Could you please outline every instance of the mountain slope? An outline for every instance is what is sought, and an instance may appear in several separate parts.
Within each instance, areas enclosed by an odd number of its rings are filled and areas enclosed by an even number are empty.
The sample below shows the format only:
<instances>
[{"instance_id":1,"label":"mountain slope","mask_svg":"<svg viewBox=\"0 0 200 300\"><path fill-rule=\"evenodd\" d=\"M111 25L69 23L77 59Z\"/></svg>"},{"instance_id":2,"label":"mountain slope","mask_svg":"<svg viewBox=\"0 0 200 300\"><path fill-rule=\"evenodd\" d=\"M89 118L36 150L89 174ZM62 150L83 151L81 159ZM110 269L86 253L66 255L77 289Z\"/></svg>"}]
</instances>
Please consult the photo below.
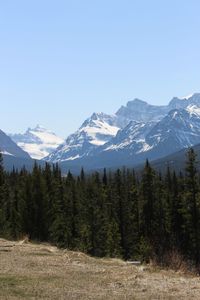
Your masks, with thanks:
<instances>
[{"instance_id":1,"label":"mountain slope","mask_svg":"<svg viewBox=\"0 0 200 300\"><path fill-rule=\"evenodd\" d=\"M14 166L15 170L16 169L20 170L25 167L27 171L32 171L33 167L34 167L35 161L38 162L36 163L42 167L46 166L45 165L45 162L41 160L36 161L30 158L25 158L17 157L9 155L3 154L3 165L6 171L12 171Z\"/></svg>"},{"instance_id":2,"label":"mountain slope","mask_svg":"<svg viewBox=\"0 0 200 300\"><path fill-rule=\"evenodd\" d=\"M184 172L185 170L188 147L183 149L177 152L171 154L162 158L155 160L152 161L151 164L155 169L162 172L166 172L166 171L168 167L173 170L176 170L177 172L181 171ZM192 147L194 150L197 156L197 168L200 172L200 163L199 165L200 159L200 144L197 144ZM141 167L140 165L139 168Z\"/></svg>"},{"instance_id":3,"label":"mountain slope","mask_svg":"<svg viewBox=\"0 0 200 300\"><path fill-rule=\"evenodd\" d=\"M55 150L60 144L64 143L64 140L57 136L55 134L39 125L32 129L30 128L23 134L16 134L10 135L10 136L15 143L25 151L34 159L42 159L47 156Z\"/></svg>"},{"instance_id":4,"label":"mountain slope","mask_svg":"<svg viewBox=\"0 0 200 300\"><path fill-rule=\"evenodd\" d=\"M132 121L123 129L119 130L116 136L106 144L105 144L103 148L101 148L101 151L108 151L115 150L119 151L121 149L127 149L127 148L131 149L135 149L136 152L141 152L139 151L147 150L146 145L145 138L155 124L155 122L150 122L146 123L142 122Z\"/></svg>"},{"instance_id":5,"label":"mountain slope","mask_svg":"<svg viewBox=\"0 0 200 300\"><path fill-rule=\"evenodd\" d=\"M28 159L30 158L29 154L24 151L14 142L13 142L11 138L5 134L1 129L0 131L0 152L3 154L11 156L21 158Z\"/></svg>"}]
</instances>

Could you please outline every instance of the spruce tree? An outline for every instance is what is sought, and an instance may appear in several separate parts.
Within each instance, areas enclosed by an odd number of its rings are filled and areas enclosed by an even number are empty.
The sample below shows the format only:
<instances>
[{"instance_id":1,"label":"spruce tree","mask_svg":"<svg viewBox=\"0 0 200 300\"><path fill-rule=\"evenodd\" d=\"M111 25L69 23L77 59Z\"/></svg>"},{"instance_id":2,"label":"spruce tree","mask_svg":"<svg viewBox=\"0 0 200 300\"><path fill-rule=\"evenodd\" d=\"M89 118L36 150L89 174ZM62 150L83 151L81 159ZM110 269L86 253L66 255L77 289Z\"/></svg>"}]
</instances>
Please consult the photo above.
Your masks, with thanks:
<instances>
[{"instance_id":1,"label":"spruce tree","mask_svg":"<svg viewBox=\"0 0 200 300\"><path fill-rule=\"evenodd\" d=\"M155 192L154 187L155 189L154 181L155 177L155 173L153 169L151 167L148 160L147 160L143 171L140 188L140 233L142 244L142 249L144 257L146 261L151 253L154 240L154 208Z\"/></svg>"},{"instance_id":2,"label":"spruce tree","mask_svg":"<svg viewBox=\"0 0 200 300\"><path fill-rule=\"evenodd\" d=\"M186 232L188 239L188 245L187 245L190 256L194 255L195 263L200 272L200 248L199 250L200 244L200 217L199 194L199 187L197 173L197 164L196 155L193 149L191 147L187 153L186 172L186 176L185 180L186 190L184 195L185 213L184 215L187 226Z\"/></svg>"},{"instance_id":3,"label":"spruce tree","mask_svg":"<svg viewBox=\"0 0 200 300\"><path fill-rule=\"evenodd\" d=\"M5 176L6 178L5 173L3 165L3 157L1 153L0 151L0 234L2 235L6 233L6 218L7 212L8 212L6 203L8 194L8 191L6 187Z\"/></svg>"}]
</instances>

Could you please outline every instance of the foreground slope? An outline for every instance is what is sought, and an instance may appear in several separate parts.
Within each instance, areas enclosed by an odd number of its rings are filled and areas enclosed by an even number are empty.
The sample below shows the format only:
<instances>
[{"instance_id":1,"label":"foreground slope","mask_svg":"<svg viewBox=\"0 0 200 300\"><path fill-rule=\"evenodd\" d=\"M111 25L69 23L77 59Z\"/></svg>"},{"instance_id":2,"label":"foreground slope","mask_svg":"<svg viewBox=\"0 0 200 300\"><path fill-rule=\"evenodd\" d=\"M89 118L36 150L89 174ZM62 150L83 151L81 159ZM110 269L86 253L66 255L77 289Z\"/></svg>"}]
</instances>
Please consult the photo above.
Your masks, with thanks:
<instances>
[{"instance_id":1,"label":"foreground slope","mask_svg":"<svg viewBox=\"0 0 200 300\"><path fill-rule=\"evenodd\" d=\"M142 266L137 267L117 259L97 259L89 257L82 253L60 250L49 245L18 242L9 242L0 238L0 299L86 299L161 299L200 299L200 281L199 277L185 275L171 271L160 270L149 266L146 267Z\"/></svg>"}]
</instances>

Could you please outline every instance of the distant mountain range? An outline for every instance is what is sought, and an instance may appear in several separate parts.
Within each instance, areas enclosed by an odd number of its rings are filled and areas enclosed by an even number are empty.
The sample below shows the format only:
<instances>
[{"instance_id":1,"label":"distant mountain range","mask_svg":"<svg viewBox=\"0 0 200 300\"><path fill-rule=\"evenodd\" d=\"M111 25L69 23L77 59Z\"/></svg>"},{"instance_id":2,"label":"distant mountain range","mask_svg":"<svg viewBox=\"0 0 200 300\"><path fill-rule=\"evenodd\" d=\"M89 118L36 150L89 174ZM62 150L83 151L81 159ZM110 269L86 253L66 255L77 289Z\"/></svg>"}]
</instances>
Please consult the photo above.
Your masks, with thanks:
<instances>
[{"instance_id":1,"label":"distant mountain range","mask_svg":"<svg viewBox=\"0 0 200 300\"><path fill-rule=\"evenodd\" d=\"M114 115L94 114L84 122L78 131L67 138L64 144L61 145L45 159L50 162L59 162L65 168L77 168L82 166L88 170L106 167L112 168L125 165L128 166L134 166L143 162L147 158L154 160L163 157L180 150L200 143L200 94L194 94L189 97L181 99L177 98L173 98L167 106L159 106L151 105L141 100L137 99L128 102L126 106L122 106Z\"/></svg>"},{"instance_id":2,"label":"distant mountain range","mask_svg":"<svg viewBox=\"0 0 200 300\"><path fill-rule=\"evenodd\" d=\"M25 159L30 159L30 156L35 159L41 159L53 163L58 162L65 173L69 169L77 171L83 166L87 170L92 170L104 168L114 168L124 166L135 166L144 162L146 158L153 160L158 160L177 152L188 147L200 144L200 94L197 93L182 99L176 97L171 100L167 106L161 106L151 105L142 100L136 99L128 102L126 106L122 106L114 115L110 115L103 113L94 113L86 120L82 124L79 129L64 140L60 138L53 133L40 126L33 129L29 129L23 134L18 134L10 135L7 141L12 142L12 146L15 151L11 153L9 143L7 148L5 142L0 141L0 147L5 155L11 154L15 157L19 157L26 156Z\"/></svg>"}]
</instances>

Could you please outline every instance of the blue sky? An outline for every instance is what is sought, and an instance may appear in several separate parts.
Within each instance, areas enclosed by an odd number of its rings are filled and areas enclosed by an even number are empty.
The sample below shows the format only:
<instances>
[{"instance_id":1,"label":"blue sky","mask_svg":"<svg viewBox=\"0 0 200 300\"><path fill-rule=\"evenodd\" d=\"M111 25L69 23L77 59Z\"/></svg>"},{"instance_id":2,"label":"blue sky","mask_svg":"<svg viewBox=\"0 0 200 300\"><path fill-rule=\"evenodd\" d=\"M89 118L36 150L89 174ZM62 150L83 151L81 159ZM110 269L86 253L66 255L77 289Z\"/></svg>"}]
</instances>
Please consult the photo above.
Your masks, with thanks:
<instances>
[{"instance_id":1,"label":"blue sky","mask_svg":"<svg viewBox=\"0 0 200 300\"><path fill-rule=\"evenodd\" d=\"M184 96L193 92L200 91L200 20L199 16L200 6L200 0L168 0L164 1L156 0L100 0L53 0L8 0L0 2L0 85L1 129L7 132L22 132L29 126L34 126L38 123L54 131L64 137L78 128L82 121L95 111L103 111L109 113L113 113L123 104L136 97L140 98L154 104L165 104L174 96Z\"/></svg>"}]
</instances>

